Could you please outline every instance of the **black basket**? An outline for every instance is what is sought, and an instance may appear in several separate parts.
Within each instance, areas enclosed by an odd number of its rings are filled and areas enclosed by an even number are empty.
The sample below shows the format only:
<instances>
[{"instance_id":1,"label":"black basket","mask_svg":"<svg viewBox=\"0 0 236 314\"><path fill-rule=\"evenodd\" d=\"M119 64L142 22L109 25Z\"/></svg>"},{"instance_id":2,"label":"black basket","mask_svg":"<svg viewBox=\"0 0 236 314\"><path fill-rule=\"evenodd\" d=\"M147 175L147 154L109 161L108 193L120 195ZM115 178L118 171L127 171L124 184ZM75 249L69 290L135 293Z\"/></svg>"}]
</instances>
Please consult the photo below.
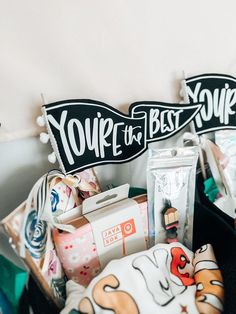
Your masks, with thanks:
<instances>
[{"instance_id":1,"label":"black basket","mask_svg":"<svg viewBox=\"0 0 236 314\"><path fill-rule=\"evenodd\" d=\"M224 313L229 314L236 313L236 232L234 226L234 219L233 219L223 212L208 199L204 193L203 177L199 174L196 184L196 195L197 201L195 205L193 239L193 251L205 244L209 243L213 246L218 264L222 272L225 290L225 298Z\"/></svg>"}]
</instances>

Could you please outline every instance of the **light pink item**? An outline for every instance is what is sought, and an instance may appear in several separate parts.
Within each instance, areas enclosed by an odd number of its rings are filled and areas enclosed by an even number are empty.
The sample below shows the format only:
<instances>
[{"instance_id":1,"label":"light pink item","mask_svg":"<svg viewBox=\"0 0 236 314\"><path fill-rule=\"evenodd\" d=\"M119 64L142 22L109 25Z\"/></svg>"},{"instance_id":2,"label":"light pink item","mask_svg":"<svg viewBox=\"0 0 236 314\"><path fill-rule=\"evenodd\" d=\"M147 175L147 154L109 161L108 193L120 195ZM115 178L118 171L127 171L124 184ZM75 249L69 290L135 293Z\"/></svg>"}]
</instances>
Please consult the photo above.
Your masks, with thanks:
<instances>
[{"instance_id":1,"label":"light pink item","mask_svg":"<svg viewBox=\"0 0 236 314\"><path fill-rule=\"evenodd\" d=\"M96 247L91 226L85 217L74 222L73 225L77 227L77 230L73 233L61 232L57 229L53 229L53 235L54 241L58 255L68 279L71 279L80 284L86 287L94 277L102 270L100 265L99 258L97 254ZM147 208L147 203L146 196L142 196L134 198L138 203L140 209L145 237L147 242L148 231Z\"/></svg>"}]
</instances>

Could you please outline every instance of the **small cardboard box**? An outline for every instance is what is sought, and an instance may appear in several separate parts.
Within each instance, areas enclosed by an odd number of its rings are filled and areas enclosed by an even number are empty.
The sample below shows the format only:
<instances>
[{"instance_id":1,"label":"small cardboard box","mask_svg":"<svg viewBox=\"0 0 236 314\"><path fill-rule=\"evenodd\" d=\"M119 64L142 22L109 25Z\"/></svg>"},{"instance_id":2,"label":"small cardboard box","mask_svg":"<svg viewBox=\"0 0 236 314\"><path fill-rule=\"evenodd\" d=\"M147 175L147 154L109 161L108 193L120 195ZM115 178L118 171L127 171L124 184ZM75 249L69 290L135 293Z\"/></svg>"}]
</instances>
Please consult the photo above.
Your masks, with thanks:
<instances>
[{"instance_id":1,"label":"small cardboard box","mask_svg":"<svg viewBox=\"0 0 236 314\"><path fill-rule=\"evenodd\" d=\"M67 277L79 282L85 286L90 282L92 278L98 274L101 270L101 263L98 257L97 249L91 224L89 221L90 217L95 216L100 213L105 212L111 208L115 211L118 209L117 204L121 203L128 212L129 207L127 202L128 196L128 185L126 188L122 188L124 194L119 194L119 198L116 199L117 202L107 200L105 204L107 206L96 204L94 207L94 201L93 197L87 199L83 208L85 215L71 222L72 225L77 229L75 233L62 232L56 229L53 230L54 239L56 246L58 255L66 273ZM21 228L25 215L25 208L26 202L24 202L5 218L1 222L5 232L15 246L18 253L20 252L20 236ZM54 303L60 309L62 306L55 294L50 283L46 279L43 275L40 267L36 264L34 260L27 250L24 260L31 272L36 282L49 301ZM147 199L145 194L134 198L131 202L133 204L138 204L138 210L141 216L142 226L144 235L145 247L146 249L148 233L147 208ZM71 243L72 239L76 239L76 245L71 247ZM111 227L113 227L117 225L112 218ZM73 267L67 267L67 261L69 261ZM110 193L115 190L110 190L104 193ZM101 193L97 196L101 196L106 194ZM119 247L123 249L123 246L119 245ZM118 257L120 256L114 256L113 258ZM124 239L127 240L129 236ZM139 248L141 250L143 246Z\"/></svg>"},{"instance_id":2,"label":"small cardboard box","mask_svg":"<svg viewBox=\"0 0 236 314\"><path fill-rule=\"evenodd\" d=\"M54 229L53 236L57 252L67 277L79 283L86 287L95 275L96 276L106 265L110 260L118 258L147 249L148 224L147 215L147 199L146 195L139 196L132 199L128 198L129 185L127 184L86 199L83 204L83 216L70 222L76 229L75 233L70 233Z\"/></svg>"}]
</instances>

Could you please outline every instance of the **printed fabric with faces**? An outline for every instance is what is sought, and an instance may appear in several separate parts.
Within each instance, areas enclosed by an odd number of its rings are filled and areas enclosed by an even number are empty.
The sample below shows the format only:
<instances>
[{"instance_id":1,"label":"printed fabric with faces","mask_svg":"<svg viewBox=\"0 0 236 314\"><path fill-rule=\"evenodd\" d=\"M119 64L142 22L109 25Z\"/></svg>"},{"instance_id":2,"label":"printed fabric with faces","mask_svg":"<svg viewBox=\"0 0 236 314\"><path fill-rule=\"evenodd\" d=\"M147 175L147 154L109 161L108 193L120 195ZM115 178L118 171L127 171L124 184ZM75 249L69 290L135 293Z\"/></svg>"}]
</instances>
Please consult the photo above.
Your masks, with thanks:
<instances>
[{"instance_id":1,"label":"printed fabric with faces","mask_svg":"<svg viewBox=\"0 0 236 314\"><path fill-rule=\"evenodd\" d=\"M194 313L217 314L223 311L224 288L221 273L217 265L212 247L209 245L204 245L194 254L180 243L173 243L171 244L159 244L146 251L141 252L116 260L111 261L102 272L96 277L92 281L86 289L80 285L70 280L67 283L67 296L66 305L60 314L85 313L102 313L106 314L113 313L121 314L156 313Z\"/></svg>"}]
</instances>

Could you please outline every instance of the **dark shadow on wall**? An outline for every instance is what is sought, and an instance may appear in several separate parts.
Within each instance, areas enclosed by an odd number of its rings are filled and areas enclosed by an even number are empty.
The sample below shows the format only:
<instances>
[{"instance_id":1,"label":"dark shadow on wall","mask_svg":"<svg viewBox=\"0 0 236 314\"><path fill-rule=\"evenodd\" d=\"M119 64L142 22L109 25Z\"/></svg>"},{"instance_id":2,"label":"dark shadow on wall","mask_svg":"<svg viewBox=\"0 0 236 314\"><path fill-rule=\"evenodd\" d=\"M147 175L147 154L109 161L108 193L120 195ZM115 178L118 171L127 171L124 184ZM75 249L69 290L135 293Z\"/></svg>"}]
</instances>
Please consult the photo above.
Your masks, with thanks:
<instances>
[{"instance_id":1,"label":"dark shadow on wall","mask_svg":"<svg viewBox=\"0 0 236 314\"><path fill-rule=\"evenodd\" d=\"M33 185L43 174L52 169L58 168L58 164L50 164L47 159L47 157L52 151L50 144L44 145L40 142L38 138L29 138L5 143L0 143L0 171L1 175L0 180L0 220L6 216L26 199Z\"/></svg>"}]
</instances>

